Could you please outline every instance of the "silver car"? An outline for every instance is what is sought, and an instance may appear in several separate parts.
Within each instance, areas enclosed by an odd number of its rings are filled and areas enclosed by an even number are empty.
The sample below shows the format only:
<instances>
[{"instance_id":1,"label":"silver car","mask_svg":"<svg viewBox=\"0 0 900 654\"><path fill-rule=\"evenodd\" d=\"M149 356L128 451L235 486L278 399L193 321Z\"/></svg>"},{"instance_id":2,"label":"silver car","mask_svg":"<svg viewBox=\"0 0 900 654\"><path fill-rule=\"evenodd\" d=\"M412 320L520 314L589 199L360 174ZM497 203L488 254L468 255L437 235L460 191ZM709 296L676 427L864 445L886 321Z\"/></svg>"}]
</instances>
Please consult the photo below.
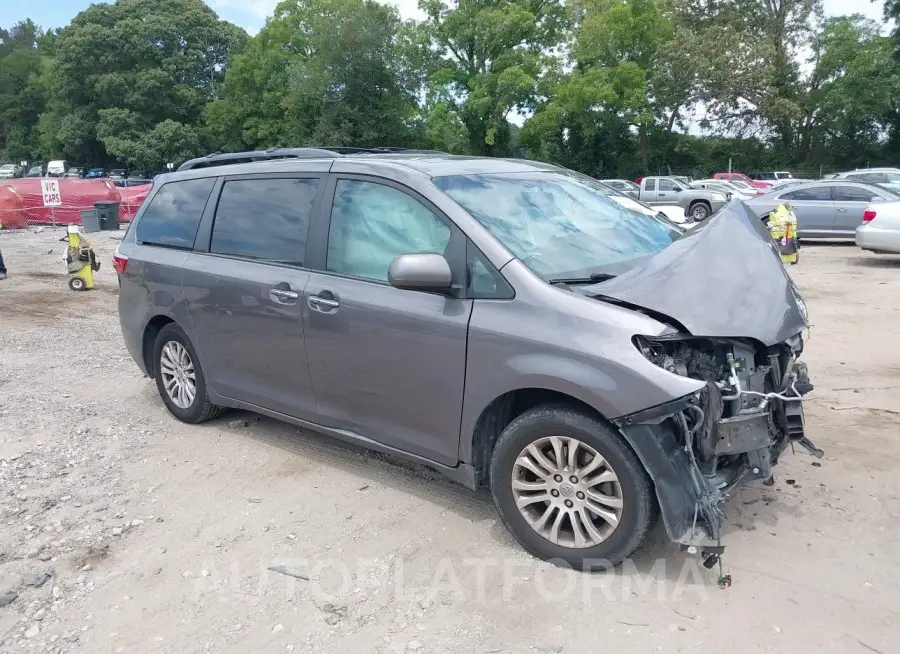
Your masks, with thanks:
<instances>
[{"instance_id":1,"label":"silver car","mask_svg":"<svg viewBox=\"0 0 900 654\"><path fill-rule=\"evenodd\" d=\"M885 202L871 205L864 211L862 224L856 228L855 239L857 246L864 250L882 254L900 254L900 201L895 202Z\"/></svg>"},{"instance_id":2,"label":"silver car","mask_svg":"<svg viewBox=\"0 0 900 654\"><path fill-rule=\"evenodd\" d=\"M900 192L900 169L891 167L885 167L883 168L870 168L838 173L832 176L831 179L843 179L879 185L895 192Z\"/></svg>"},{"instance_id":3,"label":"silver car","mask_svg":"<svg viewBox=\"0 0 900 654\"><path fill-rule=\"evenodd\" d=\"M885 188L863 183L838 180L826 180L778 188L745 202L759 217L764 217L781 203L789 203L796 215L798 223L798 235L803 238L854 238L856 229L863 222L863 213L870 204L896 200L900 200L899 196Z\"/></svg>"},{"instance_id":4,"label":"silver car","mask_svg":"<svg viewBox=\"0 0 900 654\"><path fill-rule=\"evenodd\" d=\"M7 164L0 166L0 179L15 179L21 177L22 171L21 167L17 164Z\"/></svg>"},{"instance_id":5,"label":"silver car","mask_svg":"<svg viewBox=\"0 0 900 654\"><path fill-rule=\"evenodd\" d=\"M211 155L158 177L114 255L120 284L119 313L125 344L140 369L154 379L163 403L176 418L193 424L213 419L229 406L250 410L355 444L425 464L472 488L489 487L501 519L522 546L536 556L582 569L603 568L621 561L639 547L658 513L671 539L705 554L709 565L720 555L724 527L723 500L743 483L769 479L779 458L794 442L821 455L804 436L803 396L812 389L802 357L807 319L805 306L760 222L738 202L689 233L667 221L627 210L604 196L590 178L539 162L422 154L340 154L325 150L298 149L248 154L245 163L228 165L230 155Z\"/></svg>"},{"instance_id":6,"label":"silver car","mask_svg":"<svg viewBox=\"0 0 900 654\"><path fill-rule=\"evenodd\" d=\"M640 187L635 183L631 181L622 179L609 179L600 181L615 190L636 200L638 200L640 196Z\"/></svg>"}]
</instances>

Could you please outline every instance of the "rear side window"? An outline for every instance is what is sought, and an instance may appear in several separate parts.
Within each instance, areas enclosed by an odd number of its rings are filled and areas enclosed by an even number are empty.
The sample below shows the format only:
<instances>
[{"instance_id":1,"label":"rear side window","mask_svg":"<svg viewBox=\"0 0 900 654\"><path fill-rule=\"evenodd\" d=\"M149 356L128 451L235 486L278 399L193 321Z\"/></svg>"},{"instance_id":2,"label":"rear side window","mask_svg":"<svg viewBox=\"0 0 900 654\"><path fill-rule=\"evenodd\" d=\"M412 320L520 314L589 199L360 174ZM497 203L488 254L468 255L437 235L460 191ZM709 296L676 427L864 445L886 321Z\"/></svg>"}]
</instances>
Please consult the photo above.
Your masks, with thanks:
<instances>
[{"instance_id":1,"label":"rear side window","mask_svg":"<svg viewBox=\"0 0 900 654\"><path fill-rule=\"evenodd\" d=\"M304 266L306 241L319 179L273 178L226 181L223 186L215 216L210 247L212 253L297 266Z\"/></svg>"},{"instance_id":2,"label":"rear side window","mask_svg":"<svg viewBox=\"0 0 900 654\"><path fill-rule=\"evenodd\" d=\"M659 180L659 191L674 191L677 185L671 180L665 179L661 179L663 180Z\"/></svg>"},{"instance_id":3,"label":"rear side window","mask_svg":"<svg viewBox=\"0 0 900 654\"><path fill-rule=\"evenodd\" d=\"M137 241L146 244L188 249L192 249L205 206L216 181L215 177L189 180L169 182L162 186L152 199L137 225L136 234Z\"/></svg>"},{"instance_id":4,"label":"rear side window","mask_svg":"<svg viewBox=\"0 0 900 654\"><path fill-rule=\"evenodd\" d=\"M873 197L879 197L875 191L862 188L845 185L835 185L835 200L849 202L862 202L867 203L871 202Z\"/></svg>"},{"instance_id":5,"label":"rear side window","mask_svg":"<svg viewBox=\"0 0 900 654\"><path fill-rule=\"evenodd\" d=\"M882 173L862 173L860 174L855 174L847 175L847 178L869 183L881 183L885 181L886 176Z\"/></svg>"},{"instance_id":6,"label":"rear side window","mask_svg":"<svg viewBox=\"0 0 900 654\"><path fill-rule=\"evenodd\" d=\"M831 201L831 191L830 187L824 186L799 189L780 196L783 200L806 201Z\"/></svg>"},{"instance_id":7,"label":"rear side window","mask_svg":"<svg viewBox=\"0 0 900 654\"><path fill-rule=\"evenodd\" d=\"M654 179L649 179L644 182L645 186L645 190L649 191L653 191L656 190L656 180Z\"/></svg>"}]
</instances>

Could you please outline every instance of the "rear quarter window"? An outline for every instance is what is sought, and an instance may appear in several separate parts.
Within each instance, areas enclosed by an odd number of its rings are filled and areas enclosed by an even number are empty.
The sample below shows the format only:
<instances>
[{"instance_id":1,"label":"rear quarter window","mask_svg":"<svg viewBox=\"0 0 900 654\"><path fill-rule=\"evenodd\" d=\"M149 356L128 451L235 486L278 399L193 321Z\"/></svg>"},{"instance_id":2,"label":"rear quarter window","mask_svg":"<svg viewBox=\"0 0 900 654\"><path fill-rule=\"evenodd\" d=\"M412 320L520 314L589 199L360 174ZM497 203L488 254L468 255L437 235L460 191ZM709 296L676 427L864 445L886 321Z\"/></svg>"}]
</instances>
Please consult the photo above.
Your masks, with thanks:
<instances>
[{"instance_id":1,"label":"rear quarter window","mask_svg":"<svg viewBox=\"0 0 900 654\"><path fill-rule=\"evenodd\" d=\"M168 182L155 193L136 226L136 240L143 244L189 249L193 248L197 232L205 207L216 181L215 177L189 180Z\"/></svg>"}]
</instances>

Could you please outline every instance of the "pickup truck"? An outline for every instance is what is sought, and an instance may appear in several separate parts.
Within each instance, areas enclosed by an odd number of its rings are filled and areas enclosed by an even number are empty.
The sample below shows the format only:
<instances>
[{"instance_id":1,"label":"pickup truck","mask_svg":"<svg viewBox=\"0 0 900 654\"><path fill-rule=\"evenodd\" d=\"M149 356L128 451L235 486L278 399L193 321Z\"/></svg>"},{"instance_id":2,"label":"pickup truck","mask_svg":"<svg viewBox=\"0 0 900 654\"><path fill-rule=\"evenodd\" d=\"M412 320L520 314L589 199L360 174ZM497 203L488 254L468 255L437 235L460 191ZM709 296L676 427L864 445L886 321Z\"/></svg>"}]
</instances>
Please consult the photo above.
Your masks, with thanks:
<instances>
[{"instance_id":1,"label":"pickup truck","mask_svg":"<svg viewBox=\"0 0 900 654\"><path fill-rule=\"evenodd\" d=\"M686 211L684 212L696 221L700 222L719 210L727 203L729 198L720 192L704 189L691 188L676 177L646 177L641 180L640 187L639 200L650 205L677 205Z\"/></svg>"}]
</instances>

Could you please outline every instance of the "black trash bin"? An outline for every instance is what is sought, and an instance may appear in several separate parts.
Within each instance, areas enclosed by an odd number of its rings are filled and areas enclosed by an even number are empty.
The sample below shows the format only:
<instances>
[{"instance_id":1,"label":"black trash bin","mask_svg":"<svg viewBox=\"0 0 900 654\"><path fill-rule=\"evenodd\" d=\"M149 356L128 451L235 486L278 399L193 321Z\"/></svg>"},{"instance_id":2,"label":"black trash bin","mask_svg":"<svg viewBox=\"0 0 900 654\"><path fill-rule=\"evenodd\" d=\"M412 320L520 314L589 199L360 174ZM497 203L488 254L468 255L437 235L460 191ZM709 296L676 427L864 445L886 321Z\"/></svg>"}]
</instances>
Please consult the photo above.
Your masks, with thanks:
<instances>
[{"instance_id":1,"label":"black trash bin","mask_svg":"<svg viewBox=\"0 0 900 654\"><path fill-rule=\"evenodd\" d=\"M98 214L100 223L100 230L113 231L119 230L120 226L119 217L119 210L120 204L117 202L101 201L103 202L96 202L94 206Z\"/></svg>"}]
</instances>

